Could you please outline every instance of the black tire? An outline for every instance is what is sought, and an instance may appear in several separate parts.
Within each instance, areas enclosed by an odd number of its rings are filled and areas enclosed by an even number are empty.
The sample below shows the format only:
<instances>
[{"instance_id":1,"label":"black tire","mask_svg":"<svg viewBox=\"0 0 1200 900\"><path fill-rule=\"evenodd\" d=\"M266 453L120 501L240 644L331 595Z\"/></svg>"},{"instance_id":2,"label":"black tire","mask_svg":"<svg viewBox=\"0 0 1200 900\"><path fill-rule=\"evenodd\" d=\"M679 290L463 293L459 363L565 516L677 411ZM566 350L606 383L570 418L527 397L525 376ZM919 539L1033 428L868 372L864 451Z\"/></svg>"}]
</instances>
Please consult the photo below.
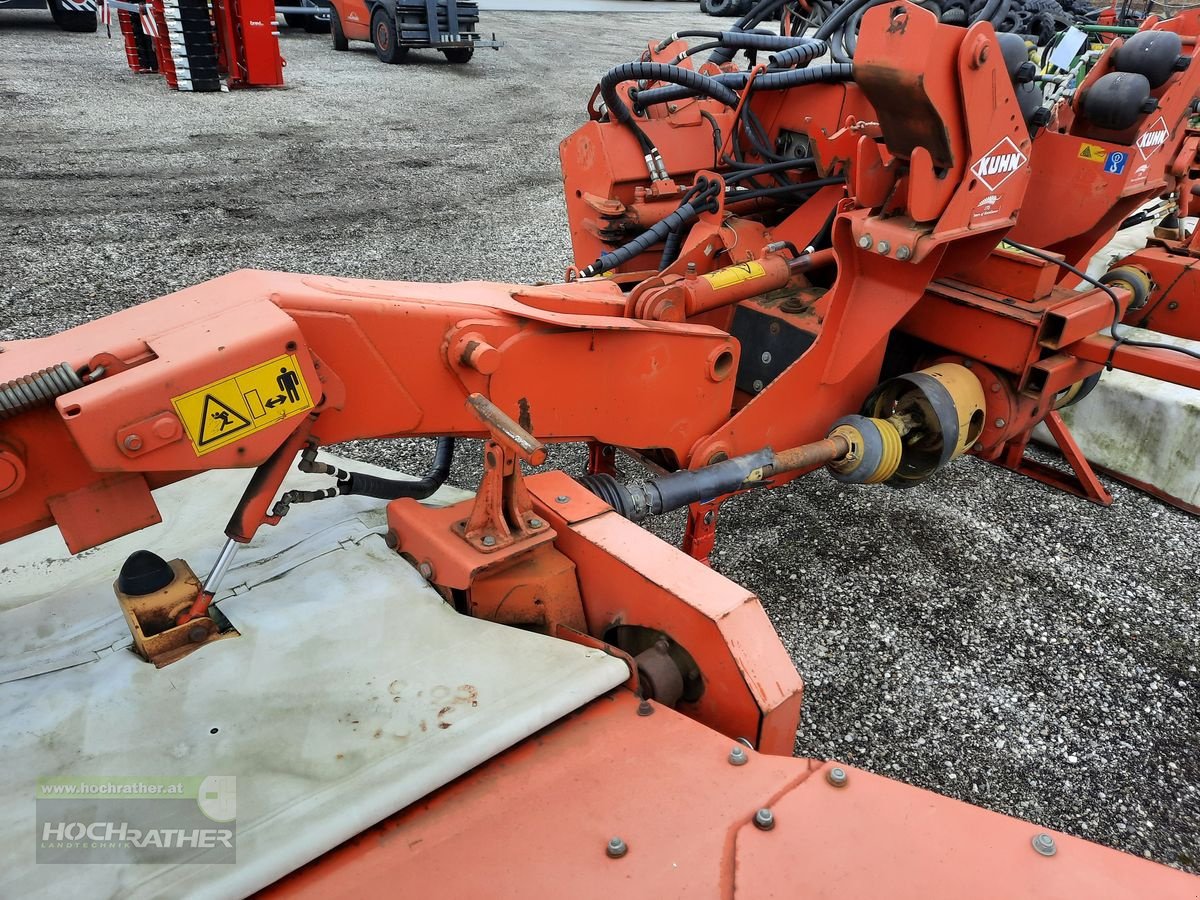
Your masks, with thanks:
<instances>
[{"instance_id":1,"label":"black tire","mask_svg":"<svg viewBox=\"0 0 1200 900\"><path fill-rule=\"evenodd\" d=\"M701 11L709 15L722 17L736 15L735 11L737 0L701 0L700 7Z\"/></svg>"},{"instance_id":2,"label":"black tire","mask_svg":"<svg viewBox=\"0 0 1200 900\"><path fill-rule=\"evenodd\" d=\"M62 30L69 32L92 33L96 32L98 25L96 13L88 11L79 11L68 8L58 0L48 0L48 6L55 24Z\"/></svg>"},{"instance_id":3,"label":"black tire","mask_svg":"<svg viewBox=\"0 0 1200 900\"><path fill-rule=\"evenodd\" d=\"M394 20L388 12L381 6L376 6L371 18L371 38L379 61L389 64L401 63L407 54L407 48L398 46L398 35Z\"/></svg>"},{"instance_id":4,"label":"black tire","mask_svg":"<svg viewBox=\"0 0 1200 900\"><path fill-rule=\"evenodd\" d=\"M332 43L334 51L347 51L349 46L348 39L346 38L336 11L331 10L330 17L330 29L332 37Z\"/></svg>"},{"instance_id":5,"label":"black tire","mask_svg":"<svg viewBox=\"0 0 1200 900\"><path fill-rule=\"evenodd\" d=\"M457 48L452 48L442 51L449 63L454 64L466 64L472 59L474 52L474 47L459 47Z\"/></svg>"}]
</instances>

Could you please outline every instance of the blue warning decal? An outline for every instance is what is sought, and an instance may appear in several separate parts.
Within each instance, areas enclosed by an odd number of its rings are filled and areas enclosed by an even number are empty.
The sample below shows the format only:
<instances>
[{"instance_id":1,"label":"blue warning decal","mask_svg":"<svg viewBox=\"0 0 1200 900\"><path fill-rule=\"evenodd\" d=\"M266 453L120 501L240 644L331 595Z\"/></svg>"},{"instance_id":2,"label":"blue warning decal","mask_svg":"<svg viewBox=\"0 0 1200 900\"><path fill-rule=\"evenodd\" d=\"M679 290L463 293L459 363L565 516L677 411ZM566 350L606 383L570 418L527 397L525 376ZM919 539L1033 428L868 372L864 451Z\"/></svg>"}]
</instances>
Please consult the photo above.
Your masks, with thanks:
<instances>
[{"instance_id":1,"label":"blue warning decal","mask_svg":"<svg viewBox=\"0 0 1200 900\"><path fill-rule=\"evenodd\" d=\"M1110 151L1104 164L1104 171L1113 174L1122 174L1126 167L1129 157L1128 153L1121 151Z\"/></svg>"}]
</instances>

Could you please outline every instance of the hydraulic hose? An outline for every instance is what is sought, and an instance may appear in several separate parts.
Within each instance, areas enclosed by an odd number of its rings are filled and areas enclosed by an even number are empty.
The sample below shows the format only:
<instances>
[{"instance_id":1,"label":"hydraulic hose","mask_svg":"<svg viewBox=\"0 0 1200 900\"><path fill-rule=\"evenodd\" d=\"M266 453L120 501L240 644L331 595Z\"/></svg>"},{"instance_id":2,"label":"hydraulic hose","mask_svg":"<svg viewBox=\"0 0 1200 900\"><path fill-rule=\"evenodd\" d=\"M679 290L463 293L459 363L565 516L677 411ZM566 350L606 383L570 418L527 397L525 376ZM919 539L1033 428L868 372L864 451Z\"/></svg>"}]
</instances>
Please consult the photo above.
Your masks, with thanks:
<instances>
[{"instance_id":1,"label":"hydraulic hose","mask_svg":"<svg viewBox=\"0 0 1200 900\"><path fill-rule=\"evenodd\" d=\"M453 458L455 440L451 437L438 438L433 467L425 476L416 480L394 479L357 472L348 472L346 478L338 482L338 494L367 496L385 500L394 500L403 498L426 499L438 490L448 478Z\"/></svg>"},{"instance_id":2,"label":"hydraulic hose","mask_svg":"<svg viewBox=\"0 0 1200 900\"><path fill-rule=\"evenodd\" d=\"M634 258L659 243L667 239L671 232L678 231L696 219L701 212L711 208L711 200L703 196L693 201L684 203L676 210L624 245L601 255L598 260L580 272L581 277L592 277L615 268Z\"/></svg>"},{"instance_id":3,"label":"hydraulic hose","mask_svg":"<svg viewBox=\"0 0 1200 900\"><path fill-rule=\"evenodd\" d=\"M759 75L753 82L753 90L779 90L811 84L848 81L853 79L853 65L848 63L832 63L806 68L770 70ZM653 105L691 97L696 92L681 84L671 85L638 92L636 101L638 108L645 109ZM735 72L711 77L707 79L731 90L744 88L750 76L749 72Z\"/></svg>"},{"instance_id":4,"label":"hydraulic hose","mask_svg":"<svg viewBox=\"0 0 1200 900\"><path fill-rule=\"evenodd\" d=\"M730 107L736 106L739 98L732 90L714 79L686 68L659 63L643 62L634 62L618 65L605 74L600 81L601 96L614 120L624 124L632 121L633 114L615 90L618 85L631 80L667 81L685 88L690 93L702 93Z\"/></svg>"},{"instance_id":5,"label":"hydraulic hose","mask_svg":"<svg viewBox=\"0 0 1200 900\"><path fill-rule=\"evenodd\" d=\"M799 66L806 66L813 60L825 54L829 50L827 41L808 38L804 38L803 42L770 57L771 69L784 69Z\"/></svg>"}]
</instances>

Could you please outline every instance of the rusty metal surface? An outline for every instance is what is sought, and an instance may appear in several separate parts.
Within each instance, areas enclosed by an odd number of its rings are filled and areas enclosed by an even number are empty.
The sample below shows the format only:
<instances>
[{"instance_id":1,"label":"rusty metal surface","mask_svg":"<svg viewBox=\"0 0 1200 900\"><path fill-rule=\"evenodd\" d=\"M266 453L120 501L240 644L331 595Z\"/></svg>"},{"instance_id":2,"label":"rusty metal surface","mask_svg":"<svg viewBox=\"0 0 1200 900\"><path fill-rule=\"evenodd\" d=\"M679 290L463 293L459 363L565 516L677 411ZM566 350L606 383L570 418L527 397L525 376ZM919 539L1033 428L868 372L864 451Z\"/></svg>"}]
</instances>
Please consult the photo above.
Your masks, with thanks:
<instances>
[{"instance_id":1,"label":"rusty metal surface","mask_svg":"<svg viewBox=\"0 0 1200 900\"><path fill-rule=\"evenodd\" d=\"M174 559L169 564L175 576L170 584L155 592L143 595L127 595L114 585L117 600L133 638L135 651L144 659L161 668L184 657L206 644L225 638L239 636L233 628L222 633L214 619L206 615L194 617L182 624L176 624L178 617L187 611L196 600L201 590L200 581L183 559Z\"/></svg>"}]
</instances>

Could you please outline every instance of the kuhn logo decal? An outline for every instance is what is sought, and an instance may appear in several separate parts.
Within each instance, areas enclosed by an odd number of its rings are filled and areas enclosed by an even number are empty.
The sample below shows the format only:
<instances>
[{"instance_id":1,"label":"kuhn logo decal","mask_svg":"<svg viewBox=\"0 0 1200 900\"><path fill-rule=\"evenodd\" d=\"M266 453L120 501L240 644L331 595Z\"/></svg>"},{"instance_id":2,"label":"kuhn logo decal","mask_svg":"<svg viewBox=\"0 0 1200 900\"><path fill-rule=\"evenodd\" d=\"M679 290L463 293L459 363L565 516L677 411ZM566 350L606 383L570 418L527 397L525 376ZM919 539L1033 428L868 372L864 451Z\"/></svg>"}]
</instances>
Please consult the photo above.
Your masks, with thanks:
<instances>
[{"instance_id":1,"label":"kuhn logo decal","mask_svg":"<svg viewBox=\"0 0 1200 900\"><path fill-rule=\"evenodd\" d=\"M970 171L982 182L989 191L995 191L1007 180L1027 163L1027 157L1010 138L1006 137L987 153L975 162Z\"/></svg>"},{"instance_id":2,"label":"kuhn logo decal","mask_svg":"<svg viewBox=\"0 0 1200 900\"><path fill-rule=\"evenodd\" d=\"M1137 138L1136 145L1143 159L1147 159L1165 143L1170 136L1170 129L1161 115L1151 127Z\"/></svg>"}]
</instances>

